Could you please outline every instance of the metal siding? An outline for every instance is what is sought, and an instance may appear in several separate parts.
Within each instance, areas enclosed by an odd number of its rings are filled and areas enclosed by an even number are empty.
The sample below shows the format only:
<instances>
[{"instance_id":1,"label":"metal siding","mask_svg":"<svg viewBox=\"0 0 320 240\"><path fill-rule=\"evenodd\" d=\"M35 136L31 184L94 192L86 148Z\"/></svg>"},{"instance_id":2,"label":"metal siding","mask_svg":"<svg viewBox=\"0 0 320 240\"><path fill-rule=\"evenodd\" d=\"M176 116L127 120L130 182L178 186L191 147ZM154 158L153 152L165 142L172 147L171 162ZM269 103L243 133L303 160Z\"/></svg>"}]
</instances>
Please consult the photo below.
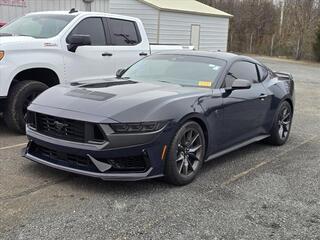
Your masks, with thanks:
<instances>
[{"instance_id":1,"label":"metal siding","mask_svg":"<svg viewBox=\"0 0 320 240\"><path fill-rule=\"evenodd\" d=\"M191 24L200 24L200 50L218 50L225 51L227 48L227 44L229 23L229 19L225 18L210 16L205 16L182 13L160 11L160 16L159 43L166 44L178 44L189 45L191 40ZM94 11L107 12L126 15L140 18L144 25L150 41L152 43L158 42L158 24L159 10L151 7L136 0L96 0L92 3L91 10ZM82 0L27 0L27 7L17 7L0 5L0 19L2 20L9 21L30 12L52 10L68 10L74 7L79 10L85 10L85 5Z\"/></svg>"},{"instance_id":2,"label":"metal siding","mask_svg":"<svg viewBox=\"0 0 320 240\"><path fill-rule=\"evenodd\" d=\"M110 0L110 12L116 14L120 14L139 18L142 20L150 42L152 43L156 43L157 41L158 27L158 10L151 7L136 0Z\"/></svg>"},{"instance_id":3,"label":"metal siding","mask_svg":"<svg viewBox=\"0 0 320 240\"><path fill-rule=\"evenodd\" d=\"M27 3L26 7L0 5L0 19L6 21L10 21L27 13L32 12L42 11L65 10L70 10L71 8L75 8L79 10L85 10L85 5L82 0L29 0L25 2ZM106 1L104 0L95 0L98 1Z\"/></svg>"},{"instance_id":4,"label":"metal siding","mask_svg":"<svg viewBox=\"0 0 320 240\"><path fill-rule=\"evenodd\" d=\"M109 0L94 0L96 1L92 2L91 7L91 11L102 12L109 12Z\"/></svg>"},{"instance_id":5,"label":"metal siding","mask_svg":"<svg viewBox=\"0 0 320 240\"><path fill-rule=\"evenodd\" d=\"M176 44L189 45L191 40L191 25L196 24L200 25L200 50L212 50L216 51L218 50L223 51L227 51L228 32L229 24L229 19L225 18L209 16L204 16L189 14L170 12L165 12L161 11L160 16L160 40L159 38L161 44Z\"/></svg>"}]
</instances>

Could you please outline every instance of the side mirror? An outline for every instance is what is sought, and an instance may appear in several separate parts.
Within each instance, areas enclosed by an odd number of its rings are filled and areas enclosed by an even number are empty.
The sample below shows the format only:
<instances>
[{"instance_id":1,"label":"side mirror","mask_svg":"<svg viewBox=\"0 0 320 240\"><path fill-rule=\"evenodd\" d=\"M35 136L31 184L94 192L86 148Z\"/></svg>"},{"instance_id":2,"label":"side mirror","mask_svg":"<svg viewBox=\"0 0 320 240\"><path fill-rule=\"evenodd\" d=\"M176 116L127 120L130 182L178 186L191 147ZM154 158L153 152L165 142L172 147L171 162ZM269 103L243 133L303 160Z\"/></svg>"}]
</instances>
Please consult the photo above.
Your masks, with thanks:
<instances>
[{"instance_id":1,"label":"side mirror","mask_svg":"<svg viewBox=\"0 0 320 240\"><path fill-rule=\"evenodd\" d=\"M226 90L232 90L230 91L234 90L249 89L251 88L252 84L249 80L240 79L236 79L233 83L231 87Z\"/></svg>"},{"instance_id":2,"label":"side mirror","mask_svg":"<svg viewBox=\"0 0 320 240\"><path fill-rule=\"evenodd\" d=\"M88 35L72 34L67 40L68 46L68 50L72 52L75 52L78 47L81 46L91 45L91 37Z\"/></svg>"},{"instance_id":3,"label":"side mirror","mask_svg":"<svg viewBox=\"0 0 320 240\"><path fill-rule=\"evenodd\" d=\"M119 69L118 71L117 69L116 76L117 78L121 78L123 74L128 70L125 69Z\"/></svg>"}]
</instances>

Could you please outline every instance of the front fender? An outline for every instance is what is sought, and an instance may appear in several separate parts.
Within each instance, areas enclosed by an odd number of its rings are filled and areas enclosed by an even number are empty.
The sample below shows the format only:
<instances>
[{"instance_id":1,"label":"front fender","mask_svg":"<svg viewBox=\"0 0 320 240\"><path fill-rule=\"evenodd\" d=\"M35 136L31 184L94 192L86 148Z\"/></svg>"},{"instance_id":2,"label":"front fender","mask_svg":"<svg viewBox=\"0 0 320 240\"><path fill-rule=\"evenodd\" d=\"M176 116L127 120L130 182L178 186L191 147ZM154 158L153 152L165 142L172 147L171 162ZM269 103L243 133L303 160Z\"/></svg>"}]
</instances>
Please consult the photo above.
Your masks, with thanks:
<instances>
[{"instance_id":1,"label":"front fender","mask_svg":"<svg viewBox=\"0 0 320 240\"><path fill-rule=\"evenodd\" d=\"M57 49L48 51L38 50L30 51L32 50L18 51L12 51L6 52L5 58L0 62L0 96L4 97L8 95L8 92L12 82L17 75L18 74L23 71L35 68L45 68L51 70L56 73L56 74L60 80L64 80L64 69L63 58ZM27 80L32 80L31 78Z\"/></svg>"}]
</instances>

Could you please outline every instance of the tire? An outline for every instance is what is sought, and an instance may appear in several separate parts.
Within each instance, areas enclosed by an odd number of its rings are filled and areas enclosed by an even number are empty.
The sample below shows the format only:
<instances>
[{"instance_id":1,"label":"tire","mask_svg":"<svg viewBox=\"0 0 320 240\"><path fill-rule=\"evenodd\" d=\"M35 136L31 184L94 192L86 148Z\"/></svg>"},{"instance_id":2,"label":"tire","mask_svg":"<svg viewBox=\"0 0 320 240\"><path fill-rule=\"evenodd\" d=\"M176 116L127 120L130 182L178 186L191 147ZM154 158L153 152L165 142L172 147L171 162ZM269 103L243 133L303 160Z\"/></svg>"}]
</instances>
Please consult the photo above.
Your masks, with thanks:
<instances>
[{"instance_id":1,"label":"tire","mask_svg":"<svg viewBox=\"0 0 320 240\"><path fill-rule=\"evenodd\" d=\"M267 138L267 143L272 144L270 145L280 146L284 145L287 141L289 137L290 134L293 115L293 110L289 102L285 101L280 104L280 105L276 114L274 123L270 132L270 136L271 137Z\"/></svg>"},{"instance_id":2,"label":"tire","mask_svg":"<svg viewBox=\"0 0 320 240\"><path fill-rule=\"evenodd\" d=\"M171 143L167 157L165 167L165 177L166 181L170 183L178 186L182 186L191 183L195 178L203 165L205 153L206 146L205 145L205 139L203 131L200 125L193 121L189 121L182 125L181 127L177 132Z\"/></svg>"},{"instance_id":3,"label":"tire","mask_svg":"<svg viewBox=\"0 0 320 240\"><path fill-rule=\"evenodd\" d=\"M36 81L26 81L19 82L14 85L10 91L9 96L7 100L6 108L4 114L4 120L8 128L18 133L25 134L25 124L24 117L26 112L29 105L37 96L48 88L46 84Z\"/></svg>"}]
</instances>

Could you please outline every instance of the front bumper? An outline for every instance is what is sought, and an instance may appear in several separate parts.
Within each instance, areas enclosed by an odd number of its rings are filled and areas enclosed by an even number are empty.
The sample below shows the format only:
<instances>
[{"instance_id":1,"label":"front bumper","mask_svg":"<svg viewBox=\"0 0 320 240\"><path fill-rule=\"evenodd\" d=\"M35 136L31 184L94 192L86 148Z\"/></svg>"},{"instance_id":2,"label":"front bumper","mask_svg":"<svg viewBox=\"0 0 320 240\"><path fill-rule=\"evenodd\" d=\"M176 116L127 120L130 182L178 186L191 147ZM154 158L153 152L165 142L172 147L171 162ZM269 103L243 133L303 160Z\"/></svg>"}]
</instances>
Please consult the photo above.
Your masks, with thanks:
<instances>
[{"instance_id":1,"label":"front bumper","mask_svg":"<svg viewBox=\"0 0 320 240\"><path fill-rule=\"evenodd\" d=\"M142 144L118 148L98 148L94 146L75 144L67 141L59 140L54 141L53 138L37 133L32 130L27 128L27 135L30 141L24 152L24 157L35 162L57 169L73 173L102 179L102 180L125 181L135 181L163 176L164 162L162 158L162 153L164 146L169 144L174 132L172 127L167 127L153 137L151 142L146 142ZM145 164L143 169L141 159L143 159ZM102 170L105 165L107 170ZM139 164L139 169L135 167ZM40 151L37 149L46 149ZM99 167L102 163L103 167Z\"/></svg>"},{"instance_id":2,"label":"front bumper","mask_svg":"<svg viewBox=\"0 0 320 240\"><path fill-rule=\"evenodd\" d=\"M81 175L89 176L90 177L99 178L103 180L124 181L136 181L151 178L160 177L163 175L152 175L150 174L153 170L152 166L147 172L141 173L124 173L126 174L120 173L99 173L88 171L83 170L69 167L53 163L52 162L41 159L30 154L26 151L25 155L24 155L26 158L38 163L57 169Z\"/></svg>"}]
</instances>

